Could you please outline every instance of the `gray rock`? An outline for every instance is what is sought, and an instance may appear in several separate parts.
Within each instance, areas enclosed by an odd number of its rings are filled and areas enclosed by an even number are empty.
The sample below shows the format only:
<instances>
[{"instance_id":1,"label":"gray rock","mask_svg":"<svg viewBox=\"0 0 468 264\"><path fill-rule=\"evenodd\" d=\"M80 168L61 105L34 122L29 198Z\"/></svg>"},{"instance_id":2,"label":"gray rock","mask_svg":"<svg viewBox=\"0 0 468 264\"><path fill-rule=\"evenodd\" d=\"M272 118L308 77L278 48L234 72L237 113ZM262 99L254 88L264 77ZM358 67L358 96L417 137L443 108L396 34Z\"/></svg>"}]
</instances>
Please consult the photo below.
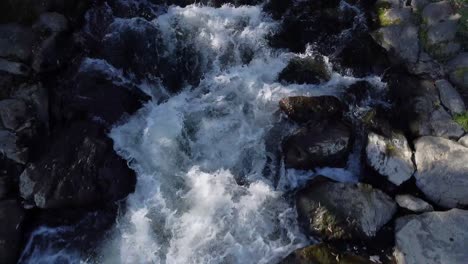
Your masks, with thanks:
<instances>
[{"instance_id":1,"label":"gray rock","mask_svg":"<svg viewBox=\"0 0 468 264\"><path fill-rule=\"evenodd\" d=\"M29 72L29 68L25 64L18 62L11 61L4 59L0 58L0 71L3 71L11 74L18 75L27 75Z\"/></svg>"},{"instance_id":2,"label":"gray rock","mask_svg":"<svg viewBox=\"0 0 468 264\"><path fill-rule=\"evenodd\" d=\"M18 202L13 200L5 200L0 202L0 259L2 264L12 264L17 262L18 254L19 254L22 236L22 230L21 225L24 219L24 212L22 208Z\"/></svg>"},{"instance_id":3,"label":"gray rock","mask_svg":"<svg viewBox=\"0 0 468 264\"><path fill-rule=\"evenodd\" d=\"M448 1L438 1L440 2L435 2L427 5L423 10L421 15L424 23L428 25L433 25L438 23L444 21L448 20L454 13L454 11L450 2Z\"/></svg>"},{"instance_id":4,"label":"gray rock","mask_svg":"<svg viewBox=\"0 0 468 264\"><path fill-rule=\"evenodd\" d=\"M428 3L429 5L430 1L428 0L412 0L411 2L411 6L415 12L421 12Z\"/></svg>"},{"instance_id":5,"label":"gray rock","mask_svg":"<svg viewBox=\"0 0 468 264\"><path fill-rule=\"evenodd\" d=\"M446 21L440 22L428 27L427 32L427 38L428 44L432 45L433 44L438 44L438 43L451 41L455 38L458 26L458 22L455 20L448 20Z\"/></svg>"},{"instance_id":6,"label":"gray rock","mask_svg":"<svg viewBox=\"0 0 468 264\"><path fill-rule=\"evenodd\" d=\"M418 60L418 56L420 49L418 37L418 27L410 24L408 25L393 25L386 27L381 28L376 31L372 35L377 42L385 49L390 52L393 52L399 58L405 62L410 63L416 63Z\"/></svg>"},{"instance_id":7,"label":"gray rock","mask_svg":"<svg viewBox=\"0 0 468 264\"><path fill-rule=\"evenodd\" d=\"M468 205L468 171L468 148L453 141L444 138L427 136L419 138L415 142L415 159L417 170L415 174L416 184L421 191L433 202L441 206L449 208Z\"/></svg>"},{"instance_id":8,"label":"gray rock","mask_svg":"<svg viewBox=\"0 0 468 264\"><path fill-rule=\"evenodd\" d=\"M51 34L56 33L58 33L67 30L68 26L68 22L66 18L61 14L54 12L49 12L41 14L38 20L33 26L33 30L43 33Z\"/></svg>"},{"instance_id":9,"label":"gray rock","mask_svg":"<svg viewBox=\"0 0 468 264\"><path fill-rule=\"evenodd\" d=\"M21 164L25 164L27 162L28 158L28 149L24 147L19 147L17 143L17 138L14 133L4 130L0 130L0 153L4 155L8 158L16 162Z\"/></svg>"},{"instance_id":10,"label":"gray rock","mask_svg":"<svg viewBox=\"0 0 468 264\"><path fill-rule=\"evenodd\" d=\"M439 108L432 112L430 118L429 124L431 129L430 133L425 135L432 135L445 138L458 140L465 133L463 128L457 123L452 118L443 108L439 107Z\"/></svg>"},{"instance_id":11,"label":"gray rock","mask_svg":"<svg viewBox=\"0 0 468 264\"><path fill-rule=\"evenodd\" d=\"M38 119L41 123L48 127L49 119L49 106L47 90L39 83L35 84L25 84L21 85L14 90L11 94L11 98L19 99L24 101L33 108L35 114L34 117Z\"/></svg>"},{"instance_id":12,"label":"gray rock","mask_svg":"<svg viewBox=\"0 0 468 264\"><path fill-rule=\"evenodd\" d=\"M396 245L394 255L398 264L421 264L419 263L432 264L446 263L455 264L465 264L468 258L468 251L466 247L468 244L468 230L467 226L468 220L468 211L457 209L453 209L445 212L430 212L415 216L405 217L398 219L396 228L395 241Z\"/></svg>"},{"instance_id":13,"label":"gray rock","mask_svg":"<svg viewBox=\"0 0 468 264\"><path fill-rule=\"evenodd\" d=\"M312 234L319 234L325 239L352 239L361 238L365 239L375 236L378 230L389 221L397 210L397 206L391 198L381 191L373 188L369 185L363 184L339 183L335 182L320 177L315 179L305 188L297 193L296 200L296 204L299 218L308 232Z\"/></svg>"},{"instance_id":14,"label":"gray rock","mask_svg":"<svg viewBox=\"0 0 468 264\"><path fill-rule=\"evenodd\" d=\"M368 141L366 149L366 153L367 163L380 174L396 185L399 185L410 178L414 174L415 168L412 159L412 152L405 137L401 134L393 133L391 138L386 138L371 132L368 136Z\"/></svg>"},{"instance_id":15,"label":"gray rock","mask_svg":"<svg viewBox=\"0 0 468 264\"><path fill-rule=\"evenodd\" d=\"M19 128L24 124L27 119L27 107L25 103L21 100L15 99L6 99L1 101L0 102L0 118L2 122L4 127L13 131Z\"/></svg>"},{"instance_id":16,"label":"gray rock","mask_svg":"<svg viewBox=\"0 0 468 264\"><path fill-rule=\"evenodd\" d=\"M0 24L0 57L12 59L17 59L22 61L26 61L31 55L32 51L32 47L34 39L32 30L28 28L21 26L17 24Z\"/></svg>"},{"instance_id":17,"label":"gray rock","mask_svg":"<svg viewBox=\"0 0 468 264\"><path fill-rule=\"evenodd\" d=\"M464 146L468 148L468 134L459 139L458 143L459 143Z\"/></svg>"},{"instance_id":18,"label":"gray rock","mask_svg":"<svg viewBox=\"0 0 468 264\"><path fill-rule=\"evenodd\" d=\"M454 58L447 64L447 68L449 72L449 78L452 83L455 84L458 88L468 90L468 52L463 52L459 54Z\"/></svg>"},{"instance_id":19,"label":"gray rock","mask_svg":"<svg viewBox=\"0 0 468 264\"><path fill-rule=\"evenodd\" d=\"M295 96L291 97L287 97L280 100L279 105L281 110L291 119L297 122L304 123L315 119L319 119L335 117L339 118L342 114L344 110L344 106L339 99L333 96L318 96L314 97L300 96Z\"/></svg>"},{"instance_id":20,"label":"gray rock","mask_svg":"<svg viewBox=\"0 0 468 264\"><path fill-rule=\"evenodd\" d=\"M412 211L416 213L428 212L434 210L432 206L428 203L423 200L418 198L411 195L396 195L395 200L400 207Z\"/></svg>"},{"instance_id":21,"label":"gray rock","mask_svg":"<svg viewBox=\"0 0 468 264\"><path fill-rule=\"evenodd\" d=\"M292 135L285 139L282 144L285 165L290 168L305 169L310 169L319 166L344 166L349 152L351 136L351 129L342 122L336 121L321 120L308 123L306 127L301 128Z\"/></svg>"},{"instance_id":22,"label":"gray rock","mask_svg":"<svg viewBox=\"0 0 468 264\"><path fill-rule=\"evenodd\" d=\"M448 109L449 109L452 114L456 114L464 112L466 109L464 102L457 90L446 80L442 79L436 81L435 84L439 91L440 98L443 105Z\"/></svg>"}]
</instances>

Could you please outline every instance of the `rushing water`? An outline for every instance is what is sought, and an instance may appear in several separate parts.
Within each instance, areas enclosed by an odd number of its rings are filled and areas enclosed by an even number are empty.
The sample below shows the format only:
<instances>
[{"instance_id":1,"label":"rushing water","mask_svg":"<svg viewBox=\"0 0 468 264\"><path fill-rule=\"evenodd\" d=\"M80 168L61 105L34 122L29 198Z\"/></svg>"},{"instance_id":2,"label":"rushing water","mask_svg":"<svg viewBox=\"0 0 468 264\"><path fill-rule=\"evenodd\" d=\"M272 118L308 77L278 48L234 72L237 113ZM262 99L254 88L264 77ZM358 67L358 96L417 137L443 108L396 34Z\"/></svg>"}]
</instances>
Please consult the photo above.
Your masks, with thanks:
<instances>
[{"instance_id":1,"label":"rushing water","mask_svg":"<svg viewBox=\"0 0 468 264\"><path fill-rule=\"evenodd\" d=\"M75 249L51 241L48 247L39 251L31 244L39 235L53 240L55 233L66 233L69 227L54 229L43 228L35 231L22 259L24 263L47 263L51 262L79 263L273 263L310 241L299 230L294 206L287 193L310 177L311 173L281 169L281 163L270 165L276 154L268 144L279 147L282 135L271 136L269 132L275 127L281 117L278 113L278 101L285 96L301 94L311 95L336 94L358 79L334 73L330 81L322 85L283 85L276 81L278 74L294 54L269 48L266 38L278 28L278 24L263 13L260 6L226 7L216 8L192 5L184 8L172 7L152 21L161 33L163 48L162 57L183 60L188 58L177 58L181 48L193 50L192 66L200 72L201 81L195 87L188 85L182 92L165 100L158 97L161 87L145 87L145 91L153 95L153 99L125 123L115 127L110 134L115 144L115 150L127 160L138 176L136 191L127 198L125 212L119 217L111 233L92 257L83 255ZM355 173L341 169L324 168L319 171L342 181L355 181Z\"/></svg>"}]
</instances>

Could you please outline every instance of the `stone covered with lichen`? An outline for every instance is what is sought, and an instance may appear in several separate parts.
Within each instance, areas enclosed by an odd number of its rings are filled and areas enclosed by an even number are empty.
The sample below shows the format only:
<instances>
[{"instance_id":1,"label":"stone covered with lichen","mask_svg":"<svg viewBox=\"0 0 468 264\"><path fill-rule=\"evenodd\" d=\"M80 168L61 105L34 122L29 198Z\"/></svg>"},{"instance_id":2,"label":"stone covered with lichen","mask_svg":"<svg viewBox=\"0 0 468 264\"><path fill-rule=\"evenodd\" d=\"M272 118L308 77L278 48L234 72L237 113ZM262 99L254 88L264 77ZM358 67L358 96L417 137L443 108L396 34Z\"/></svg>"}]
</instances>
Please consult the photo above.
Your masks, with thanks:
<instances>
[{"instance_id":1,"label":"stone covered with lichen","mask_svg":"<svg viewBox=\"0 0 468 264\"><path fill-rule=\"evenodd\" d=\"M299 220L307 231L313 235L318 235L327 240L367 239L375 236L378 231L390 220L395 212L397 207L395 203L389 196L367 184L342 183L334 182L323 177L318 177L311 182L307 187L298 192L296 202Z\"/></svg>"}]
</instances>

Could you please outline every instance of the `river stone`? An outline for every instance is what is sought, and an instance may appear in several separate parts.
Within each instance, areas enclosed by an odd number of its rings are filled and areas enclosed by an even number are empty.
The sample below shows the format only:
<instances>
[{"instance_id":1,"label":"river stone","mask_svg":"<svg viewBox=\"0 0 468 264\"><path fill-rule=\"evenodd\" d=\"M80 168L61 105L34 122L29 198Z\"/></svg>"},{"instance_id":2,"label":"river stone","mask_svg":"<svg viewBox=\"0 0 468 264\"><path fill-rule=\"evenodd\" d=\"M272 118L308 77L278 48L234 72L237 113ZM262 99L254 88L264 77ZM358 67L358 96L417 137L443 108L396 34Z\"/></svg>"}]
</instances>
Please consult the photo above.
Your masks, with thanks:
<instances>
[{"instance_id":1,"label":"river stone","mask_svg":"<svg viewBox=\"0 0 468 264\"><path fill-rule=\"evenodd\" d=\"M468 211L457 209L453 209L445 212L430 212L415 216L405 217L397 219L395 239L395 250L394 255L398 264L421 264L419 263L432 264L446 263L455 264L465 264L468 258L468 252L467 248L468 242L468 230L467 226L468 220Z\"/></svg>"},{"instance_id":2,"label":"river stone","mask_svg":"<svg viewBox=\"0 0 468 264\"><path fill-rule=\"evenodd\" d=\"M124 198L134 190L135 180L135 175L127 166L126 162L113 151L112 142L104 133L101 127L93 123L79 122L72 125L56 137L48 152L43 155L40 160L29 165L20 176L20 194L28 206L35 206L41 208L72 208L104 205Z\"/></svg>"},{"instance_id":3,"label":"river stone","mask_svg":"<svg viewBox=\"0 0 468 264\"><path fill-rule=\"evenodd\" d=\"M374 263L367 259L347 253L341 252L327 244L322 243L310 246L295 250L284 259L278 263L281 264L324 264L370 264Z\"/></svg>"},{"instance_id":4,"label":"river stone","mask_svg":"<svg viewBox=\"0 0 468 264\"><path fill-rule=\"evenodd\" d=\"M315 119L320 119L332 117L340 117L344 109L343 105L339 99L333 96L319 96L315 97L299 96L295 96L293 97L287 97L280 100L279 105L281 110L288 115L289 118L297 122L306 122Z\"/></svg>"},{"instance_id":5,"label":"river stone","mask_svg":"<svg viewBox=\"0 0 468 264\"><path fill-rule=\"evenodd\" d=\"M449 208L468 205L468 171L468 148L453 141L444 138L427 136L419 138L415 142L415 159L417 170L415 174L416 184L421 191L433 202L441 206Z\"/></svg>"},{"instance_id":6,"label":"river stone","mask_svg":"<svg viewBox=\"0 0 468 264\"><path fill-rule=\"evenodd\" d=\"M430 117L429 124L431 131L427 134L420 134L423 135L432 135L445 138L458 140L465 132L462 126L455 122L450 114L441 107L432 112Z\"/></svg>"},{"instance_id":7,"label":"river stone","mask_svg":"<svg viewBox=\"0 0 468 264\"><path fill-rule=\"evenodd\" d=\"M343 239L354 239L359 238L364 239L374 237L381 227L385 225L392 217L397 209L395 202L387 195L381 191L373 188L369 185L365 184L340 183L331 181L322 177L315 179L303 189L298 192L296 196L296 203L299 219L309 233L315 235L317 234L328 240Z\"/></svg>"},{"instance_id":8,"label":"river stone","mask_svg":"<svg viewBox=\"0 0 468 264\"><path fill-rule=\"evenodd\" d=\"M468 90L468 52L462 52L450 61L448 62L447 67L447 68L449 72L449 78L451 82L459 88L462 89Z\"/></svg>"},{"instance_id":9,"label":"river stone","mask_svg":"<svg viewBox=\"0 0 468 264\"><path fill-rule=\"evenodd\" d=\"M0 259L2 264L10 264L17 263L17 257L20 252L20 248L22 237L21 225L24 219L24 212L22 208L18 202L14 200L5 200L0 202Z\"/></svg>"},{"instance_id":10,"label":"river stone","mask_svg":"<svg viewBox=\"0 0 468 264\"><path fill-rule=\"evenodd\" d=\"M33 43L34 39L32 30L26 27L16 24L0 24L0 57L8 58L13 60L17 59L22 61L26 61L31 55Z\"/></svg>"},{"instance_id":11,"label":"river stone","mask_svg":"<svg viewBox=\"0 0 468 264\"><path fill-rule=\"evenodd\" d=\"M310 56L303 58L297 57L290 60L289 64L279 74L278 79L289 83L306 84L318 84L327 81L331 78L331 74L325 61L322 56Z\"/></svg>"},{"instance_id":12,"label":"river stone","mask_svg":"<svg viewBox=\"0 0 468 264\"><path fill-rule=\"evenodd\" d=\"M27 107L24 101L16 99L7 99L0 101L0 118L2 122L4 127L13 131L17 129L26 121L27 117Z\"/></svg>"},{"instance_id":13,"label":"river stone","mask_svg":"<svg viewBox=\"0 0 468 264\"><path fill-rule=\"evenodd\" d=\"M415 170L412 160L412 152L404 135L393 132L391 138L386 138L372 132L368 134L368 141L366 151L367 163L381 175L387 177L388 180L396 185L400 185L412 176Z\"/></svg>"},{"instance_id":14,"label":"river stone","mask_svg":"<svg viewBox=\"0 0 468 264\"><path fill-rule=\"evenodd\" d=\"M431 26L427 29L427 42L432 45L444 42L452 41L455 38L458 26L458 22L455 20L447 20L449 21L444 21Z\"/></svg>"},{"instance_id":15,"label":"river stone","mask_svg":"<svg viewBox=\"0 0 468 264\"><path fill-rule=\"evenodd\" d=\"M311 169L318 166L331 166L336 167L345 165L350 147L351 135L351 131L349 127L340 121L328 120L309 122L306 126L299 129L292 135L286 138L282 143L282 147L285 165L290 168L303 169Z\"/></svg>"},{"instance_id":16,"label":"river stone","mask_svg":"<svg viewBox=\"0 0 468 264\"><path fill-rule=\"evenodd\" d=\"M456 114L463 113L466 109L465 104L462 98L458 92L447 80L442 79L436 81L435 84L438 88L441 101L444 106L449 109L452 114Z\"/></svg>"},{"instance_id":17,"label":"river stone","mask_svg":"<svg viewBox=\"0 0 468 264\"><path fill-rule=\"evenodd\" d=\"M0 130L0 153L4 155L9 159L21 164L25 164L27 162L28 156L28 149L26 148L19 147L17 143L18 140L15 134L9 131L4 130Z\"/></svg>"},{"instance_id":18,"label":"river stone","mask_svg":"<svg viewBox=\"0 0 468 264\"><path fill-rule=\"evenodd\" d=\"M396 195L395 200L400 207L411 211L417 213L427 212L435 210L431 207L433 206L421 199L413 196L405 194L406 195Z\"/></svg>"},{"instance_id":19,"label":"river stone","mask_svg":"<svg viewBox=\"0 0 468 264\"><path fill-rule=\"evenodd\" d=\"M468 148L468 134L459 139L458 143L459 143L464 146Z\"/></svg>"},{"instance_id":20,"label":"river stone","mask_svg":"<svg viewBox=\"0 0 468 264\"><path fill-rule=\"evenodd\" d=\"M404 24L400 25L393 25L381 28L374 32L372 35L376 42L380 44L383 48L392 53L402 60L407 63L416 63L418 60L418 55L420 50L418 36L418 27L411 24Z\"/></svg>"}]
</instances>

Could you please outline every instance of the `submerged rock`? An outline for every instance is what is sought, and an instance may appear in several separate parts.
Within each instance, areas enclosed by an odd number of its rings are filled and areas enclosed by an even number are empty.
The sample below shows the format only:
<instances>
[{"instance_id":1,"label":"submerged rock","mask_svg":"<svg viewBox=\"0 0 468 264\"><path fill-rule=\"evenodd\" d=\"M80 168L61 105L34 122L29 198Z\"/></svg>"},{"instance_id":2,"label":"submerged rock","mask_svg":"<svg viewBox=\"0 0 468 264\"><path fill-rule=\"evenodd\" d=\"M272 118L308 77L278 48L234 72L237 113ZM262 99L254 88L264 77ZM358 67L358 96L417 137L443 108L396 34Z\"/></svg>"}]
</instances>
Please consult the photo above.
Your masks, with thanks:
<instances>
[{"instance_id":1,"label":"submerged rock","mask_svg":"<svg viewBox=\"0 0 468 264\"><path fill-rule=\"evenodd\" d=\"M364 258L347 253L344 253L337 250L329 245L325 244L318 244L295 250L278 264L369 264L374 263L369 260Z\"/></svg>"},{"instance_id":2,"label":"submerged rock","mask_svg":"<svg viewBox=\"0 0 468 264\"><path fill-rule=\"evenodd\" d=\"M345 164L349 151L351 143L351 131L349 127L340 121L323 120L309 123L305 127L301 128L292 135L285 139L282 144L285 165L290 168L305 169L310 169L319 166L342 166Z\"/></svg>"},{"instance_id":3,"label":"submerged rock","mask_svg":"<svg viewBox=\"0 0 468 264\"><path fill-rule=\"evenodd\" d=\"M447 139L436 137L421 137L415 141L415 159L417 170L415 174L416 184L426 196L430 200L439 205L445 207L450 208L468 205L468 171L468 148L453 141Z\"/></svg>"},{"instance_id":4,"label":"submerged rock","mask_svg":"<svg viewBox=\"0 0 468 264\"><path fill-rule=\"evenodd\" d=\"M380 190L374 189L369 185L365 184L337 183L320 177L312 181L308 186L297 193L296 200L296 204L299 218L308 232L312 234L317 234L327 240L358 239L365 239L374 237L379 230L390 220L396 211L397 207L393 200Z\"/></svg>"},{"instance_id":5,"label":"submerged rock","mask_svg":"<svg viewBox=\"0 0 468 264\"><path fill-rule=\"evenodd\" d=\"M319 96L315 97L299 96L292 97L287 97L280 100L279 105L281 110L288 115L289 118L297 122L303 123L311 120L315 120L327 118L339 118L344 110L344 106L339 99L333 96Z\"/></svg>"},{"instance_id":6,"label":"submerged rock","mask_svg":"<svg viewBox=\"0 0 468 264\"><path fill-rule=\"evenodd\" d=\"M430 264L446 263L457 264L464 264L468 258L468 251L465 249L468 244L468 229L466 224L468 221L468 211L457 209L453 209L445 212L430 212L415 216L411 216L399 218L396 223L395 246L395 250L394 255L398 264L417 264L421 263Z\"/></svg>"},{"instance_id":7,"label":"submerged rock","mask_svg":"<svg viewBox=\"0 0 468 264\"><path fill-rule=\"evenodd\" d=\"M395 200L400 207L411 211L417 213L427 212L435 210L431 207L433 206L421 199L413 196L411 195L396 195Z\"/></svg>"},{"instance_id":8,"label":"submerged rock","mask_svg":"<svg viewBox=\"0 0 468 264\"><path fill-rule=\"evenodd\" d=\"M278 76L279 81L283 81L291 83L304 84L316 84L330 80L331 74L325 61L323 57L319 56L307 56L309 57L301 58L297 57L292 59L283 71Z\"/></svg>"},{"instance_id":9,"label":"submerged rock","mask_svg":"<svg viewBox=\"0 0 468 264\"><path fill-rule=\"evenodd\" d=\"M17 259L21 249L20 247L22 238L22 229L21 225L24 219L24 211L18 201L12 200L5 200L0 202L0 262L3 264L10 264L17 263Z\"/></svg>"},{"instance_id":10,"label":"submerged rock","mask_svg":"<svg viewBox=\"0 0 468 264\"><path fill-rule=\"evenodd\" d=\"M28 166L20 176L20 192L27 204L43 208L53 208L86 207L106 204L123 198L128 194L133 191L135 183L135 175L127 166L125 161L114 153L111 140L105 136L96 124L80 122L73 125L62 133L53 143L49 151L38 161Z\"/></svg>"},{"instance_id":11,"label":"submerged rock","mask_svg":"<svg viewBox=\"0 0 468 264\"><path fill-rule=\"evenodd\" d=\"M367 162L372 168L391 182L396 185L400 185L412 176L415 170L412 160L412 152L404 135L393 132L391 138L387 138L371 132L368 136L368 141L366 149L366 154Z\"/></svg>"}]
</instances>

